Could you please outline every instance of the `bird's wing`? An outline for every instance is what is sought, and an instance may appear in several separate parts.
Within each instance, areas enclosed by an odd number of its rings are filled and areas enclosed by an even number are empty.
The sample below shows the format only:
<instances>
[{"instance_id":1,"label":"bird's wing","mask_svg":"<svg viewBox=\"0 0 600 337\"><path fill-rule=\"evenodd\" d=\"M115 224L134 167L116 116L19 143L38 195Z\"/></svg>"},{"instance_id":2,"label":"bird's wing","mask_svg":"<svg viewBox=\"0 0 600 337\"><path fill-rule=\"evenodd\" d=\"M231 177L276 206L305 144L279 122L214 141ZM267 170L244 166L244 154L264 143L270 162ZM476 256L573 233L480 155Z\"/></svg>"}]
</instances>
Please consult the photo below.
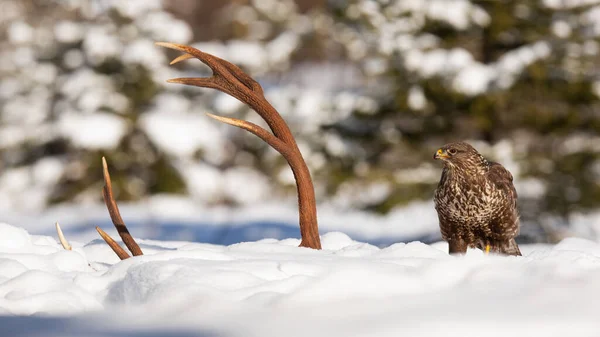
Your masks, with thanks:
<instances>
[{"instance_id":1,"label":"bird's wing","mask_svg":"<svg viewBox=\"0 0 600 337\"><path fill-rule=\"evenodd\" d=\"M513 184L513 177L511 173L500 164L495 162L489 162L489 169L487 175L490 180L501 190L506 194L508 198L512 199L512 201L516 208L517 194L516 190Z\"/></svg>"}]
</instances>

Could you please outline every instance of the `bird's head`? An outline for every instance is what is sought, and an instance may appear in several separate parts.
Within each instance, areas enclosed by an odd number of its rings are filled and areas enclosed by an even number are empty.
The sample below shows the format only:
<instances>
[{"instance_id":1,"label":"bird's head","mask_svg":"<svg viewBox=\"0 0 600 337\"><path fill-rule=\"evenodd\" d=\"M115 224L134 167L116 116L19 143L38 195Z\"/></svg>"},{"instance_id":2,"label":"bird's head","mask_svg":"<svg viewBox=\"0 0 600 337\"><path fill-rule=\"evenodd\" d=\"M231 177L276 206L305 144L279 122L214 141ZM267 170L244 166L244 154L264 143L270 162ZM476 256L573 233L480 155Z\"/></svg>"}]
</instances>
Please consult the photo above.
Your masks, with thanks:
<instances>
[{"instance_id":1,"label":"bird's head","mask_svg":"<svg viewBox=\"0 0 600 337\"><path fill-rule=\"evenodd\" d=\"M432 158L444 161L444 164L452 167L455 166L462 166L475 164L476 165L485 163L485 159L469 144L465 142L453 142L445 145L438 149Z\"/></svg>"}]
</instances>

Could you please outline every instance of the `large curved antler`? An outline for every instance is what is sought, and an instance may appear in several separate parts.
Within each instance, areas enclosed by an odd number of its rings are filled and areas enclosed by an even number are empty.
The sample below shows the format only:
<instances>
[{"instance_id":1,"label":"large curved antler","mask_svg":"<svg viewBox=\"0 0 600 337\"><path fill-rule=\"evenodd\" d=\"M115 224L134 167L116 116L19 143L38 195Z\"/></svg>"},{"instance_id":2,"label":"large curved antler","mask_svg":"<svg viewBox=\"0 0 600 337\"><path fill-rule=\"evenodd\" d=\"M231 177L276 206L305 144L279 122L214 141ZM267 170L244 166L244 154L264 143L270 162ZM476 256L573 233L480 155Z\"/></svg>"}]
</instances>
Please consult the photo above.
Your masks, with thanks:
<instances>
[{"instance_id":1,"label":"large curved antler","mask_svg":"<svg viewBox=\"0 0 600 337\"><path fill-rule=\"evenodd\" d=\"M253 109L264 119L271 130L272 134L255 124L238 119L216 116L209 113L209 116L222 122L242 128L256 135L275 149L286 159L292 170L295 178L298 192L300 229L302 238L300 246L316 249L321 249L316 212L316 204L313 183L307 166L300 152L296 142L289 128L281 116L271 104L265 99L261 85L235 65L227 61L189 46L163 42L158 42L157 45L186 53L173 60L171 64L192 58L197 58L209 67L213 73L211 77L199 78L179 78L167 80L171 83L177 83L215 89L225 93L245 103Z\"/></svg>"}]
</instances>

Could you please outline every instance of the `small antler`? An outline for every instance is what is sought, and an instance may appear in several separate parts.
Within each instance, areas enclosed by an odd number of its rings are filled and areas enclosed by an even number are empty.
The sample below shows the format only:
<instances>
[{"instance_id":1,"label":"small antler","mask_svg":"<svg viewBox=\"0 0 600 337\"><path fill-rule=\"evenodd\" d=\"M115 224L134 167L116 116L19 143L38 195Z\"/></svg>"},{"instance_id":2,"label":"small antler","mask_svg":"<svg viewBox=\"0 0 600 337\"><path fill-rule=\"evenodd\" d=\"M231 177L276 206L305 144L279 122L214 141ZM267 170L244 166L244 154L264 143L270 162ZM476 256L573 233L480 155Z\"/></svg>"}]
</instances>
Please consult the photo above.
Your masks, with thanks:
<instances>
[{"instance_id":1,"label":"small antler","mask_svg":"<svg viewBox=\"0 0 600 337\"><path fill-rule=\"evenodd\" d=\"M104 157L102 157L103 175L105 184L102 191L104 200L113 223L122 240L134 256L144 255L143 254L142 250L132 237L121 216L116 202L114 199L111 180L106 161ZM114 240L100 228L96 226L96 229L100 235L119 257L121 260L129 258L130 256L124 249L119 246L115 240Z\"/></svg>"},{"instance_id":2,"label":"small antler","mask_svg":"<svg viewBox=\"0 0 600 337\"><path fill-rule=\"evenodd\" d=\"M272 134L255 124L237 119L218 116L207 114L211 117L222 122L242 128L256 135L275 149L286 159L292 170L295 178L298 192L299 208L299 221L302 240L300 246L317 249L321 249L316 212L316 203L313 183L306 163L289 128L277 110L266 100L261 85L235 65L227 61L189 46L163 42L158 42L157 45L186 53L173 60L171 64L192 58L197 58L212 70L212 76L204 78L179 78L167 80L171 83L177 83L215 89L234 97L252 108L264 119L271 130Z\"/></svg>"},{"instance_id":3,"label":"small antler","mask_svg":"<svg viewBox=\"0 0 600 337\"><path fill-rule=\"evenodd\" d=\"M72 250L72 246L69 244L64 235L58 222L56 222L55 225L59 240L62 246L65 250Z\"/></svg>"}]
</instances>

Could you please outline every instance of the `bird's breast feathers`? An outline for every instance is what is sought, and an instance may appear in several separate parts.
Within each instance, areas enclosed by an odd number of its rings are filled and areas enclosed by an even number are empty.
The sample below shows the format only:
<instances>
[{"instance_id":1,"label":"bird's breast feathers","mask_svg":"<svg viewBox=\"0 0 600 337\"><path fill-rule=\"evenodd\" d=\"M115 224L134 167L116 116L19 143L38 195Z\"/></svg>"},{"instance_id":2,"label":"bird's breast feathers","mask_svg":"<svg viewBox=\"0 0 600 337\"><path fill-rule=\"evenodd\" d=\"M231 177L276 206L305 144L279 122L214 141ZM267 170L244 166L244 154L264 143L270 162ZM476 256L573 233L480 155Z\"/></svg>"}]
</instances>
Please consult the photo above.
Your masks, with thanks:
<instances>
[{"instance_id":1,"label":"bird's breast feathers","mask_svg":"<svg viewBox=\"0 0 600 337\"><path fill-rule=\"evenodd\" d=\"M436 209L446 218L459 220L463 222L467 221L473 223L487 223L493 216L501 211L506 201L506 197L502 191L497 188L495 184L487 179L483 176L471 175L467 176L450 172L445 172L436 191L434 200L436 205Z\"/></svg>"}]
</instances>

